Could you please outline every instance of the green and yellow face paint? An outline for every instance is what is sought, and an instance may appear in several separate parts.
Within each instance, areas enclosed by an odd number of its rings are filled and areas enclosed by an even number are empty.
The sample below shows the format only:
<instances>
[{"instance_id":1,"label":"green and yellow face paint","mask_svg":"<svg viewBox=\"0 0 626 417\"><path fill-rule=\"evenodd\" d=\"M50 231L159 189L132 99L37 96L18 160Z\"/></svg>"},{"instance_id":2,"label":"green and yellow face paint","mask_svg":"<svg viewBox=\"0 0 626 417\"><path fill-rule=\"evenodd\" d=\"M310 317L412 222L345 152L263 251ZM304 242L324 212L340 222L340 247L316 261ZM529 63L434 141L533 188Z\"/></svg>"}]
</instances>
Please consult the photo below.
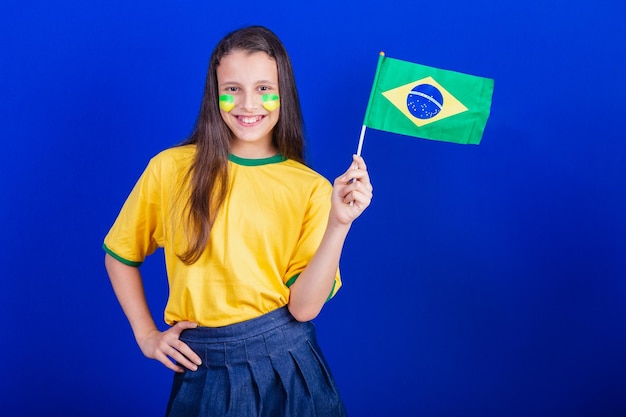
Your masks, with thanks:
<instances>
[{"instance_id":1,"label":"green and yellow face paint","mask_svg":"<svg viewBox=\"0 0 626 417\"><path fill-rule=\"evenodd\" d=\"M267 111L273 111L277 109L280 105L280 99L278 94L272 93L268 93L270 94L265 94L262 96L263 106Z\"/></svg>"},{"instance_id":2,"label":"green and yellow face paint","mask_svg":"<svg viewBox=\"0 0 626 417\"><path fill-rule=\"evenodd\" d=\"M229 94L224 94L219 96L219 106L223 111L228 112L232 111L235 106L234 100L234 96Z\"/></svg>"},{"instance_id":3,"label":"green and yellow face paint","mask_svg":"<svg viewBox=\"0 0 626 417\"><path fill-rule=\"evenodd\" d=\"M280 107L280 99L278 94L272 93L262 95L263 107L268 111L273 111ZM224 94L219 96L219 106L223 111L228 112L232 111L235 107L235 103L234 96L229 94Z\"/></svg>"}]
</instances>

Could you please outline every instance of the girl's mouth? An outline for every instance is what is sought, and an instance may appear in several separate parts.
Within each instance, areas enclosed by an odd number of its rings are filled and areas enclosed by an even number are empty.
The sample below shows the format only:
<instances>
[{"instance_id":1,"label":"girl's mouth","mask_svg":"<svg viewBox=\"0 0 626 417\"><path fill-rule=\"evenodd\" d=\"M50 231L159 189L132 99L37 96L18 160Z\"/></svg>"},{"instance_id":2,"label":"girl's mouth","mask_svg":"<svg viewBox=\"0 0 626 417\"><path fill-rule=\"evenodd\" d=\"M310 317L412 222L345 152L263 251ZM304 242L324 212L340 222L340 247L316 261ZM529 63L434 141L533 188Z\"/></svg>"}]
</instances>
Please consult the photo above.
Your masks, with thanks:
<instances>
[{"instance_id":1,"label":"girl's mouth","mask_svg":"<svg viewBox=\"0 0 626 417\"><path fill-rule=\"evenodd\" d=\"M239 122L246 125L253 125L261 121L264 117L265 116L260 115L258 116L236 116Z\"/></svg>"}]
</instances>

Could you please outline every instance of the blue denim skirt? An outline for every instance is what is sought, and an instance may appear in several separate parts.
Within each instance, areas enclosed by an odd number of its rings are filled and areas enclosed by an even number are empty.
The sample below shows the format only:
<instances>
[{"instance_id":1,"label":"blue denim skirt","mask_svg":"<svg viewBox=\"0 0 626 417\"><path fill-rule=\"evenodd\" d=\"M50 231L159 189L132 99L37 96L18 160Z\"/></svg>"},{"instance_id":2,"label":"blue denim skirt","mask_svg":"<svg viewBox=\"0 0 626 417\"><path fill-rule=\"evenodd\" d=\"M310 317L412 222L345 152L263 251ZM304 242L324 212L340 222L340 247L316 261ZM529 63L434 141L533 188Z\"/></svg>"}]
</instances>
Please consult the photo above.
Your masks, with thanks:
<instances>
[{"instance_id":1,"label":"blue denim skirt","mask_svg":"<svg viewBox=\"0 0 626 417\"><path fill-rule=\"evenodd\" d=\"M328 366L317 343L314 325L310 322L298 322L284 307L259 317L244 322L217 328L200 327L183 331L180 339L190 346L201 358L203 363L198 370L175 374L167 412L167 417L223 416L244 417L252 416L283 417L346 417L346 411Z\"/></svg>"}]
</instances>

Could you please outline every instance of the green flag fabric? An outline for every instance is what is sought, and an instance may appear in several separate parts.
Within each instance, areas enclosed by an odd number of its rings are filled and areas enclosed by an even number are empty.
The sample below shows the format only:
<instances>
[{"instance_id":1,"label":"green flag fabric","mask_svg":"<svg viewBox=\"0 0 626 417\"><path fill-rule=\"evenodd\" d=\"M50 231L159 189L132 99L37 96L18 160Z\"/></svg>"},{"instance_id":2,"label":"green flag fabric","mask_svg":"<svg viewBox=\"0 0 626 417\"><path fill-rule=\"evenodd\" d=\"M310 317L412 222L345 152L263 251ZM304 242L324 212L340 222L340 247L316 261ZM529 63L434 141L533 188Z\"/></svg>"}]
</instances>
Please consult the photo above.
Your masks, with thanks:
<instances>
[{"instance_id":1,"label":"green flag fabric","mask_svg":"<svg viewBox=\"0 0 626 417\"><path fill-rule=\"evenodd\" d=\"M365 115L364 125L370 128L415 137L462 144L479 144L490 112L494 84L494 80L431 67L386 57L381 53L379 59L373 85Z\"/></svg>"}]
</instances>

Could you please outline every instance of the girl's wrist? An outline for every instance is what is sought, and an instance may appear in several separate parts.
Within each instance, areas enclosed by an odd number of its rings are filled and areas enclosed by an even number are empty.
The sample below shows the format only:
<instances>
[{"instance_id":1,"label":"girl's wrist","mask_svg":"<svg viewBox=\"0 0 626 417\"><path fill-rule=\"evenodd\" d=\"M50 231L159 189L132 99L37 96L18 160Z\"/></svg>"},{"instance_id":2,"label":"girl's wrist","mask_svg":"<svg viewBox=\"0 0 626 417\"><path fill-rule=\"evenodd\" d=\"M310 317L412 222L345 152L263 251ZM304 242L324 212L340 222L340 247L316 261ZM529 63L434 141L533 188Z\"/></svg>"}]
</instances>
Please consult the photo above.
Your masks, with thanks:
<instances>
[{"instance_id":1,"label":"girl's wrist","mask_svg":"<svg viewBox=\"0 0 626 417\"><path fill-rule=\"evenodd\" d=\"M340 234L347 235L350 229L351 225L351 223L343 223L331 216L328 221L327 228L327 232L335 233Z\"/></svg>"}]
</instances>

